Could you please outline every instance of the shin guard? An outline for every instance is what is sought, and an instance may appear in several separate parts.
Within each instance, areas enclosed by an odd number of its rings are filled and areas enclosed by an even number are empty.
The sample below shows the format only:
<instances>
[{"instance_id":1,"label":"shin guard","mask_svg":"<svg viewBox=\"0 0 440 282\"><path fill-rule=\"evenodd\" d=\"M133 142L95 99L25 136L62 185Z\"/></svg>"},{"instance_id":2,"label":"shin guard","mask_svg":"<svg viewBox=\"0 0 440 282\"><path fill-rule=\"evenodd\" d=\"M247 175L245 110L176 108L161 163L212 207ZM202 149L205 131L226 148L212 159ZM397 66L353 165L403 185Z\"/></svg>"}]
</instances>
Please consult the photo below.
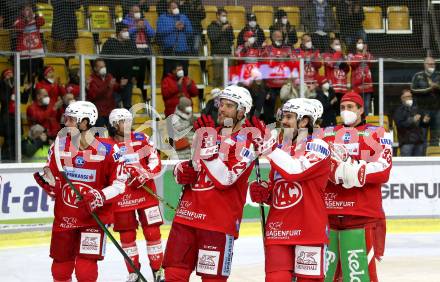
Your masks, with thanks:
<instances>
[{"instance_id":1,"label":"shin guard","mask_svg":"<svg viewBox=\"0 0 440 282\"><path fill-rule=\"evenodd\" d=\"M162 264L163 260L163 251L159 226L147 226L143 228L144 235L147 242L147 252L151 267L153 271L159 270Z\"/></svg>"},{"instance_id":2,"label":"shin guard","mask_svg":"<svg viewBox=\"0 0 440 282\"><path fill-rule=\"evenodd\" d=\"M98 271L97 260L88 259L79 257L76 259L75 272L78 282L96 282L98 277Z\"/></svg>"},{"instance_id":3,"label":"shin guard","mask_svg":"<svg viewBox=\"0 0 440 282\"><path fill-rule=\"evenodd\" d=\"M126 254L131 258L135 265L139 270L140 267L138 249L136 243L136 230L131 230L127 231L124 231L120 232L121 245ZM128 272L131 273L135 271L126 260L126 264Z\"/></svg>"},{"instance_id":4,"label":"shin guard","mask_svg":"<svg viewBox=\"0 0 440 282\"><path fill-rule=\"evenodd\" d=\"M75 262L73 261L62 262L58 262L54 260L52 264L51 270L54 281L55 282L68 282L72 281L72 274L75 267Z\"/></svg>"}]
</instances>

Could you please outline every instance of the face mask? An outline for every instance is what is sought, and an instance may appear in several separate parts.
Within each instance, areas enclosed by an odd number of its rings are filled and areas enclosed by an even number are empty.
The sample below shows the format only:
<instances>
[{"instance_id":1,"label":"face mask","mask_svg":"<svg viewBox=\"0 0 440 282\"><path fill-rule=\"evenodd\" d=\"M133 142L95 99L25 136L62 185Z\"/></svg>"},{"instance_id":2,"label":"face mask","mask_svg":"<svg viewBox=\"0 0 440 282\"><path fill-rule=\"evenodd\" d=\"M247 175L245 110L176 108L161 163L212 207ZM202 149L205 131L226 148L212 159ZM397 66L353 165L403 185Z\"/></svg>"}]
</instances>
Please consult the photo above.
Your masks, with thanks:
<instances>
[{"instance_id":1,"label":"face mask","mask_svg":"<svg viewBox=\"0 0 440 282\"><path fill-rule=\"evenodd\" d=\"M282 43L281 41L274 41L274 44L279 47L283 44Z\"/></svg>"},{"instance_id":2,"label":"face mask","mask_svg":"<svg viewBox=\"0 0 440 282\"><path fill-rule=\"evenodd\" d=\"M180 70L176 72L176 76L179 78L183 77L184 75L184 71L182 70Z\"/></svg>"},{"instance_id":3,"label":"face mask","mask_svg":"<svg viewBox=\"0 0 440 282\"><path fill-rule=\"evenodd\" d=\"M134 15L135 20L136 19L140 19L141 17L141 13L139 12L135 12Z\"/></svg>"},{"instance_id":4,"label":"face mask","mask_svg":"<svg viewBox=\"0 0 440 282\"><path fill-rule=\"evenodd\" d=\"M328 91L330 87L329 83L327 82L322 85L322 89L325 91Z\"/></svg>"},{"instance_id":5,"label":"face mask","mask_svg":"<svg viewBox=\"0 0 440 282\"><path fill-rule=\"evenodd\" d=\"M338 45L334 45L333 48L334 51L339 52L341 51L341 45L337 44Z\"/></svg>"},{"instance_id":6,"label":"face mask","mask_svg":"<svg viewBox=\"0 0 440 282\"><path fill-rule=\"evenodd\" d=\"M47 81L51 83L52 85L54 83L54 79L52 78L47 78Z\"/></svg>"},{"instance_id":7,"label":"face mask","mask_svg":"<svg viewBox=\"0 0 440 282\"><path fill-rule=\"evenodd\" d=\"M362 43L358 43L356 46L357 50L362 51L364 48L364 44Z\"/></svg>"},{"instance_id":8,"label":"face mask","mask_svg":"<svg viewBox=\"0 0 440 282\"><path fill-rule=\"evenodd\" d=\"M222 23L226 23L227 21L227 17L226 16L222 16L221 15L220 20Z\"/></svg>"},{"instance_id":9,"label":"face mask","mask_svg":"<svg viewBox=\"0 0 440 282\"><path fill-rule=\"evenodd\" d=\"M283 25L286 25L288 23L288 19L286 18L282 18L281 22L282 22Z\"/></svg>"},{"instance_id":10,"label":"face mask","mask_svg":"<svg viewBox=\"0 0 440 282\"><path fill-rule=\"evenodd\" d=\"M192 107L190 106L186 107L185 106L185 111L187 114L191 114L192 112Z\"/></svg>"},{"instance_id":11,"label":"face mask","mask_svg":"<svg viewBox=\"0 0 440 282\"><path fill-rule=\"evenodd\" d=\"M413 104L413 100L411 99L409 100L407 100L404 102L406 106L411 107Z\"/></svg>"},{"instance_id":12,"label":"face mask","mask_svg":"<svg viewBox=\"0 0 440 282\"><path fill-rule=\"evenodd\" d=\"M356 122L357 118L357 114L351 111L345 110L340 112L341 116L341 117L345 125L349 126L354 124Z\"/></svg>"},{"instance_id":13,"label":"face mask","mask_svg":"<svg viewBox=\"0 0 440 282\"><path fill-rule=\"evenodd\" d=\"M129 39L129 32L127 31L121 33L121 38L124 39Z\"/></svg>"},{"instance_id":14,"label":"face mask","mask_svg":"<svg viewBox=\"0 0 440 282\"><path fill-rule=\"evenodd\" d=\"M107 71L106 67L104 67L99 70L99 74L102 76L106 76L107 72Z\"/></svg>"},{"instance_id":15,"label":"face mask","mask_svg":"<svg viewBox=\"0 0 440 282\"><path fill-rule=\"evenodd\" d=\"M46 96L48 97L41 98L43 99L41 101L42 105L46 106L49 105L50 101L50 97Z\"/></svg>"},{"instance_id":16,"label":"face mask","mask_svg":"<svg viewBox=\"0 0 440 282\"><path fill-rule=\"evenodd\" d=\"M180 13L179 8L174 8L172 11L172 12L174 15L178 15Z\"/></svg>"},{"instance_id":17,"label":"face mask","mask_svg":"<svg viewBox=\"0 0 440 282\"><path fill-rule=\"evenodd\" d=\"M249 25L251 28L255 28L257 24L256 21L251 21L250 20Z\"/></svg>"},{"instance_id":18,"label":"face mask","mask_svg":"<svg viewBox=\"0 0 440 282\"><path fill-rule=\"evenodd\" d=\"M321 4L325 1L323 0L317 0L318 3Z\"/></svg>"},{"instance_id":19,"label":"face mask","mask_svg":"<svg viewBox=\"0 0 440 282\"><path fill-rule=\"evenodd\" d=\"M248 38L248 41L251 45L255 43L255 37L252 37Z\"/></svg>"},{"instance_id":20,"label":"face mask","mask_svg":"<svg viewBox=\"0 0 440 282\"><path fill-rule=\"evenodd\" d=\"M428 68L427 71L430 75L431 74L435 71L435 68Z\"/></svg>"},{"instance_id":21,"label":"face mask","mask_svg":"<svg viewBox=\"0 0 440 282\"><path fill-rule=\"evenodd\" d=\"M311 49L312 47L312 43L310 40L308 43L307 41L304 45L306 49Z\"/></svg>"}]
</instances>

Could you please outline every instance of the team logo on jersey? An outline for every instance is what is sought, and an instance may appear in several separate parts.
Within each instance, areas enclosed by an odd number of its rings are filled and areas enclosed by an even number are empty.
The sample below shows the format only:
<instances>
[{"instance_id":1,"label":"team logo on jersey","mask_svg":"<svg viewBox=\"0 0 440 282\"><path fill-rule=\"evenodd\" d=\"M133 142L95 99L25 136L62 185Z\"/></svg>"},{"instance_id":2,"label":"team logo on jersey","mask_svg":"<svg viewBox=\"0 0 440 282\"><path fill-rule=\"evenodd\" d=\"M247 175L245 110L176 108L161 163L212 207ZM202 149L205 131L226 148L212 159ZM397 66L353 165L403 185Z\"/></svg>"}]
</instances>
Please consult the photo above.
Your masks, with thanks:
<instances>
[{"instance_id":1,"label":"team logo on jersey","mask_svg":"<svg viewBox=\"0 0 440 282\"><path fill-rule=\"evenodd\" d=\"M85 161L83 157L81 156L77 156L75 159L75 165L78 167L83 167L85 163Z\"/></svg>"},{"instance_id":2,"label":"team logo on jersey","mask_svg":"<svg viewBox=\"0 0 440 282\"><path fill-rule=\"evenodd\" d=\"M345 143L349 143L351 139L351 134L348 132L346 132L343 137L344 144Z\"/></svg>"},{"instance_id":3,"label":"team logo on jersey","mask_svg":"<svg viewBox=\"0 0 440 282\"><path fill-rule=\"evenodd\" d=\"M330 150L324 146L319 144L315 142L307 142L306 147L306 151L313 152L317 153L317 155L323 158L329 156L330 154Z\"/></svg>"},{"instance_id":4,"label":"team logo on jersey","mask_svg":"<svg viewBox=\"0 0 440 282\"><path fill-rule=\"evenodd\" d=\"M136 132L135 134L134 132L134 136L135 140L144 140L145 138L145 136L141 133Z\"/></svg>"},{"instance_id":5,"label":"team logo on jersey","mask_svg":"<svg viewBox=\"0 0 440 282\"><path fill-rule=\"evenodd\" d=\"M211 180L207 174L204 170L203 170L199 173L198 180L195 184L191 185L191 190L196 191L205 191L210 190L214 188L214 184Z\"/></svg>"},{"instance_id":6,"label":"team logo on jersey","mask_svg":"<svg viewBox=\"0 0 440 282\"><path fill-rule=\"evenodd\" d=\"M302 188L300 184L296 182L289 182L285 180L280 180L275 183L273 194L273 204L275 208L280 209L284 209L289 208L294 206L300 202L303 196L303 192Z\"/></svg>"},{"instance_id":7,"label":"team logo on jersey","mask_svg":"<svg viewBox=\"0 0 440 282\"><path fill-rule=\"evenodd\" d=\"M65 205L66 205L73 208L77 208L77 204L78 200L77 201L77 196L74 190L71 189L68 183L66 183L62 188L62 199ZM86 184L78 182L71 182L80 193L81 195L85 195L89 190L94 190L92 187Z\"/></svg>"}]
</instances>

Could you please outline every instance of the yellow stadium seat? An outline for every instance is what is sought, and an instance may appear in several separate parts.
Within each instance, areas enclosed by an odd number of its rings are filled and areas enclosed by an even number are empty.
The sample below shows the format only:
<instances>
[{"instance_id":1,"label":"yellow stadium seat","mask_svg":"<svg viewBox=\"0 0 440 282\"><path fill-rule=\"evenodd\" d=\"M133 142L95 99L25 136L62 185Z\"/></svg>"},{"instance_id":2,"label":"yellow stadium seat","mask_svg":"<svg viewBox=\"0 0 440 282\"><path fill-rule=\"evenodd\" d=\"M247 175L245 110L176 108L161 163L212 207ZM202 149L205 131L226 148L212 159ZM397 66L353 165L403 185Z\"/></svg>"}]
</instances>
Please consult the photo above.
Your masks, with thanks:
<instances>
[{"instance_id":1,"label":"yellow stadium seat","mask_svg":"<svg viewBox=\"0 0 440 282\"><path fill-rule=\"evenodd\" d=\"M11 68L12 70L12 67L9 61L8 57L6 57L0 56L0 74L6 69Z\"/></svg>"},{"instance_id":2,"label":"yellow stadium seat","mask_svg":"<svg viewBox=\"0 0 440 282\"><path fill-rule=\"evenodd\" d=\"M156 63L156 85L160 86L161 85L163 70L164 66L163 65L163 59L157 58ZM158 87L156 88L161 88L159 87Z\"/></svg>"},{"instance_id":3,"label":"yellow stadium seat","mask_svg":"<svg viewBox=\"0 0 440 282\"><path fill-rule=\"evenodd\" d=\"M380 126L380 116L376 115L370 115L366 117L366 122L373 125L378 126ZM388 117L386 114L383 118L383 125L384 129L388 132L390 130L390 126Z\"/></svg>"},{"instance_id":4,"label":"yellow stadium seat","mask_svg":"<svg viewBox=\"0 0 440 282\"><path fill-rule=\"evenodd\" d=\"M144 103L144 101L142 97L142 93L140 88L134 87L132 93L132 105L134 105L140 103Z\"/></svg>"},{"instance_id":5,"label":"yellow stadium seat","mask_svg":"<svg viewBox=\"0 0 440 282\"><path fill-rule=\"evenodd\" d=\"M200 111L200 101L199 97L192 97L193 108L193 112L195 113L199 113Z\"/></svg>"},{"instance_id":6,"label":"yellow stadium seat","mask_svg":"<svg viewBox=\"0 0 440 282\"><path fill-rule=\"evenodd\" d=\"M206 30L209 25L213 21L217 20L216 11L217 13L217 8L216 6L208 5L204 5L206 17L203 19L202 24L203 29L205 29Z\"/></svg>"},{"instance_id":7,"label":"yellow stadium seat","mask_svg":"<svg viewBox=\"0 0 440 282\"><path fill-rule=\"evenodd\" d=\"M116 37L116 36L114 31L102 31L100 32L99 33L99 50L102 51L102 48L105 43L108 39L112 37Z\"/></svg>"},{"instance_id":8,"label":"yellow stadium seat","mask_svg":"<svg viewBox=\"0 0 440 282\"><path fill-rule=\"evenodd\" d=\"M53 39L51 35L51 31L44 31L43 34L46 50L48 52L54 52L53 45Z\"/></svg>"},{"instance_id":9,"label":"yellow stadium seat","mask_svg":"<svg viewBox=\"0 0 440 282\"><path fill-rule=\"evenodd\" d=\"M382 16L382 8L378 6L365 6L363 7L365 18L363 22L363 26L365 30L365 32L370 33L384 33L385 31L385 25L384 20Z\"/></svg>"},{"instance_id":10,"label":"yellow stadium seat","mask_svg":"<svg viewBox=\"0 0 440 282\"><path fill-rule=\"evenodd\" d=\"M69 69L75 69L75 68L79 69L80 67L80 60L76 58L70 58L68 62L69 66ZM92 69L91 65L90 60L85 60L85 76L86 78L90 76L91 75Z\"/></svg>"},{"instance_id":11,"label":"yellow stadium seat","mask_svg":"<svg viewBox=\"0 0 440 282\"><path fill-rule=\"evenodd\" d=\"M117 22L121 22L123 19L123 10L121 5L116 5L115 8L115 21Z\"/></svg>"},{"instance_id":12,"label":"yellow stadium seat","mask_svg":"<svg viewBox=\"0 0 440 282\"><path fill-rule=\"evenodd\" d=\"M440 155L440 146L428 146L427 148L426 155L429 156L435 156L439 157Z\"/></svg>"},{"instance_id":13,"label":"yellow stadium seat","mask_svg":"<svg viewBox=\"0 0 440 282\"><path fill-rule=\"evenodd\" d=\"M77 53L82 54L95 54L95 46L93 36L91 32L85 31L79 31L78 37L76 40L75 44Z\"/></svg>"},{"instance_id":14,"label":"yellow stadium seat","mask_svg":"<svg viewBox=\"0 0 440 282\"><path fill-rule=\"evenodd\" d=\"M158 90L156 94L156 108L155 108L158 113L162 115L164 114L165 108L164 101L160 91L160 89L156 89Z\"/></svg>"},{"instance_id":15,"label":"yellow stadium seat","mask_svg":"<svg viewBox=\"0 0 440 282\"><path fill-rule=\"evenodd\" d=\"M387 9L386 30L387 34L412 34L412 20L409 15L409 11L407 6L389 6Z\"/></svg>"},{"instance_id":16,"label":"yellow stadium seat","mask_svg":"<svg viewBox=\"0 0 440 282\"><path fill-rule=\"evenodd\" d=\"M45 57L44 60L44 65L47 66L49 65L53 67L55 71L55 77L57 77L60 79L60 83L65 84L67 83L67 69L66 67L64 58Z\"/></svg>"},{"instance_id":17,"label":"yellow stadium seat","mask_svg":"<svg viewBox=\"0 0 440 282\"><path fill-rule=\"evenodd\" d=\"M10 40L10 32L7 30L2 30L4 29L0 30L0 51L11 51Z\"/></svg>"},{"instance_id":18,"label":"yellow stadium seat","mask_svg":"<svg viewBox=\"0 0 440 282\"><path fill-rule=\"evenodd\" d=\"M81 9L76 10L75 15L76 13L77 25L77 29L80 30L85 30L87 29L86 18L84 13L84 9L82 5L80 8Z\"/></svg>"},{"instance_id":19,"label":"yellow stadium seat","mask_svg":"<svg viewBox=\"0 0 440 282\"><path fill-rule=\"evenodd\" d=\"M189 65L188 71L189 73L189 77L194 80L194 81L197 85L201 85L204 84L202 72L201 71L200 62L196 60L190 60Z\"/></svg>"},{"instance_id":20,"label":"yellow stadium seat","mask_svg":"<svg viewBox=\"0 0 440 282\"><path fill-rule=\"evenodd\" d=\"M156 6L150 6L149 11L144 13L144 19L147 20L150 25L155 30L157 30L157 24L158 16L156 10Z\"/></svg>"},{"instance_id":21,"label":"yellow stadium seat","mask_svg":"<svg viewBox=\"0 0 440 282\"><path fill-rule=\"evenodd\" d=\"M111 29L112 27L112 21L109 8L108 6L89 6L90 18L90 23L91 29L92 31L96 30Z\"/></svg>"},{"instance_id":22,"label":"yellow stadium seat","mask_svg":"<svg viewBox=\"0 0 440 282\"><path fill-rule=\"evenodd\" d=\"M228 15L227 14L228 19L234 30L240 30L244 27L246 23L245 18L245 8L242 6L224 6L224 9L227 11Z\"/></svg>"},{"instance_id":23,"label":"yellow stadium seat","mask_svg":"<svg viewBox=\"0 0 440 282\"><path fill-rule=\"evenodd\" d=\"M256 5L252 7L252 11L256 16L257 18L257 22L262 29L265 30L269 29L273 22L273 7L271 6L264 6Z\"/></svg>"},{"instance_id":24,"label":"yellow stadium seat","mask_svg":"<svg viewBox=\"0 0 440 282\"><path fill-rule=\"evenodd\" d=\"M53 9L51 5L46 3L37 3L36 7L38 16L39 16L45 19L45 24L40 28L43 29L51 29L53 20Z\"/></svg>"},{"instance_id":25,"label":"yellow stadium seat","mask_svg":"<svg viewBox=\"0 0 440 282\"><path fill-rule=\"evenodd\" d=\"M300 25L300 19L301 17L300 12L300 8L296 6L284 6L278 8L284 10L287 14L288 19L291 25L295 26L297 30L299 29Z\"/></svg>"}]
</instances>

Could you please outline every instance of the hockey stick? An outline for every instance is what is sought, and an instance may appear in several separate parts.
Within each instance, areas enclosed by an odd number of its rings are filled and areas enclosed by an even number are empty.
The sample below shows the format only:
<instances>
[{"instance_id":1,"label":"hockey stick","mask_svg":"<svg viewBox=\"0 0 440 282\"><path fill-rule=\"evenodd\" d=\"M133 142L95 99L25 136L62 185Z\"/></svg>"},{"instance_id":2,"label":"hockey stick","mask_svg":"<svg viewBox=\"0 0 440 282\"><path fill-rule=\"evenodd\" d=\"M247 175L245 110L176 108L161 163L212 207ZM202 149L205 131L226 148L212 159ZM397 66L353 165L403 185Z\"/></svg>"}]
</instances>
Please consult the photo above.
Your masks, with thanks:
<instances>
[{"instance_id":1,"label":"hockey stick","mask_svg":"<svg viewBox=\"0 0 440 282\"><path fill-rule=\"evenodd\" d=\"M131 259L122 248L117 241L104 224L96 214L95 212L91 212L91 215L96 222L99 226L110 239L124 258L130 265L135 271L141 281L147 282L146 278L142 274ZM78 200L82 200L83 197L79 191L73 184L67 176L65 171L61 163L59 151L59 137L57 136L55 140L54 149L54 155L57 167L60 173L68 184L70 188L74 191Z\"/></svg>"},{"instance_id":2,"label":"hockey stick","mask_svg":"<svg viewBox=\"0 0 440 282\"><path fill-rule=\"evenodd\" d=\"M175 207L169 203L162 197L160 196L156 193L150 188L144 184L143 186L142 184L142 188L159 201L165 205L172 210L176 211L176 207ZM180 203L180 200L179 201Z\"/></svg>"},{"instance_id":3,"label":"hockey stick","mask_svg":"<svg viewBox=\"0 0 440 282\"><path fill-rule=\"evenodd\" d=\"M265 226L266 224L265 211L263 203L261 203L259 204L260 210L260 217L262 232L263 238L263 242L265 238ZM261 179L260 168L259 159L260 158L256 157L255 162L255 169L256 179L258 183L261 183Z\"/></svg>"}]
</instances>

